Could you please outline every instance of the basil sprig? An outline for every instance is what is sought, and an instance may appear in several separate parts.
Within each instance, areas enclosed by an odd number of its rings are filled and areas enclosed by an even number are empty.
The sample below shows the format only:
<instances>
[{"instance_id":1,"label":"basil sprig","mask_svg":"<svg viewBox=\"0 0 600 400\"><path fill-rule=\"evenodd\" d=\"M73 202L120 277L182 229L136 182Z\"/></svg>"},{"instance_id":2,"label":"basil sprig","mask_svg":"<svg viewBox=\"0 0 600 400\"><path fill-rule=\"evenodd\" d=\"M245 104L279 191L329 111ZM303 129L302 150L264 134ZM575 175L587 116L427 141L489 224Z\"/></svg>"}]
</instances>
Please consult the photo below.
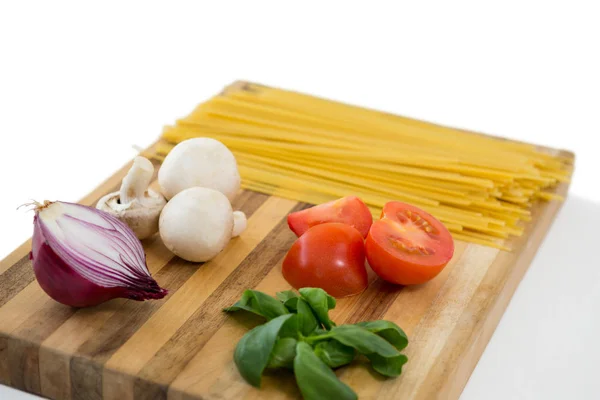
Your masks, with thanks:
<instances>
[{"instance_id":1,"label":"basil sprig","mask_svg":"<svg viewBox=\"0 0 600 400\"><path fill-rule=\"evenodd\" d=\"M231 312L243 310L264 317L268 322L249 331L237 344L234 355L234 361L242 377L253 386L259 387L264 369L293 369L298 387L306 400L335 399L357 399L356 393L348 386L339 380L332 369L350 364L358 356L370 361L372 368L385 377L398 377L408 358L399 352L408 345L408 338L399 326L392 322L383 320L362 322L337 326L329 317L328 311L336 307L336 300L320 288L301 288L298 293L289 290L277 293L276 299L256 290L245 290L240 301L223 311Z\"/></svg>"}]
</instances>

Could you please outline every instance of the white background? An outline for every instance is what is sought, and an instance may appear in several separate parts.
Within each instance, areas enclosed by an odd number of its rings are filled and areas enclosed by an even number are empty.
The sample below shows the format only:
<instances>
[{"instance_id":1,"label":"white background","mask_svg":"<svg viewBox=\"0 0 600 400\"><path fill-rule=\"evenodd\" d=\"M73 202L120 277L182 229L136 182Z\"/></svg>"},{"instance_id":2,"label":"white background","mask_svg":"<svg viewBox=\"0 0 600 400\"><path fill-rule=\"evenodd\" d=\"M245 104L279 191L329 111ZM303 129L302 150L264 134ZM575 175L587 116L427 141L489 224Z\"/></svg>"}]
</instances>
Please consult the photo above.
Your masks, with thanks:
<instances>
[{"instance_id":1,"label":"white background","mask_svg":"<svg viewBox=\"0 0 600 400\"><path fill-rule=\"evenodd\" d=\"M15 208L31 199L77 201L136 154L131 145L147 146L157 138L163 125L170 123L235 79L247 79L456 126L576 151L577 169L568 201L510 305L463 394L462 399L594 399L600 391L597 361L600 355L600 262L597 254L600 199L598 143L600 94L600 15L593 2L419 2L410 6L397 2L308 2L181 2L27 2L0 2L0 235L0 258L7 254L31 234L32 214ZM0 398L17 399L30 397L0 386Z\"/></svg>"}]
</instances>

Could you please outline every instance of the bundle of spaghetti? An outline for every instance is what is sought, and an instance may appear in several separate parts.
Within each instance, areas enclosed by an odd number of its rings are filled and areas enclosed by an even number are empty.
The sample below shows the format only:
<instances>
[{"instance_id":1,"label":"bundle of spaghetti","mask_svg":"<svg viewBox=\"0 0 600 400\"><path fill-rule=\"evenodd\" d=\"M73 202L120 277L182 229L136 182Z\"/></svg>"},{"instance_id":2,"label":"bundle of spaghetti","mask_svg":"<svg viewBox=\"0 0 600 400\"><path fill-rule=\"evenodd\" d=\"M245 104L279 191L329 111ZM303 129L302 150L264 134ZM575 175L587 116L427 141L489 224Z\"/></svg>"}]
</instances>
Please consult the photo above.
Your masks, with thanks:
<instances>
[{"instance_id":1,"label":"bundle of spaghetti","mask_svg":"<svg viewBox=\"0 0 600 400\"><path fill-rule=\"evenodd\" d=\"M560 183L569 181L573 168L572 158L558 153L551 154L529 144L505 140L349 105L294 92L244 82L231 85L222 93L201 104L189 115L164 129L161 142L152 156L161 160L178 142L195 137L212 137L224 143L235 154L240 170L243 188L314 204L349 195L356 195L363 199L377 219L385 202L397 200L413 204L429 212L445 224L456 239L502 248L505 239L523 234L524 222L531 220L531 207L537 200L561 199L552 190Z\"/></svg>"}]
</instances>

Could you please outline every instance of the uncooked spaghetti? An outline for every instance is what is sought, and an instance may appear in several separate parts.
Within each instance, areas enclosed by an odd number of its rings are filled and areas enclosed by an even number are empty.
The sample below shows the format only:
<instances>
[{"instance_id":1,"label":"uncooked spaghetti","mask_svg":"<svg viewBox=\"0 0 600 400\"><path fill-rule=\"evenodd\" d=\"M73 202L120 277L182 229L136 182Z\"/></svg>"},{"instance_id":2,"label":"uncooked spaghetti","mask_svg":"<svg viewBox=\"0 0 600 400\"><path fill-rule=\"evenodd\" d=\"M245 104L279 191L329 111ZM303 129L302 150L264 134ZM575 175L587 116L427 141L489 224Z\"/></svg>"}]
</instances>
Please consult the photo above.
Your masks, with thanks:
<instances>
[{"instance_id":1,"label":"uncooked spaghetti","mask_svg":"<svg viewBox=\"0 0 600 400\"><path fill-rule=\"evenodd\" d=\"M215 138L228 146L237 158L242 179L243 188L314 204L349 195L361 196L376 218L387 201L398 200L413 204L428 211L444 223L457 239L504 249L503 239L523 234L523 222L531 219L530 208L535 201L561 199L551 191L558 183L568 181L573 170L572 158L558 154L548 154L533 145L504 140L336 102L299 93L242 82L230 86L224 92L201 104L188 116L165 128L154 156L159 159L165 156L175 144L190 138L203 136Z\"/></svg>"}]
</instances>

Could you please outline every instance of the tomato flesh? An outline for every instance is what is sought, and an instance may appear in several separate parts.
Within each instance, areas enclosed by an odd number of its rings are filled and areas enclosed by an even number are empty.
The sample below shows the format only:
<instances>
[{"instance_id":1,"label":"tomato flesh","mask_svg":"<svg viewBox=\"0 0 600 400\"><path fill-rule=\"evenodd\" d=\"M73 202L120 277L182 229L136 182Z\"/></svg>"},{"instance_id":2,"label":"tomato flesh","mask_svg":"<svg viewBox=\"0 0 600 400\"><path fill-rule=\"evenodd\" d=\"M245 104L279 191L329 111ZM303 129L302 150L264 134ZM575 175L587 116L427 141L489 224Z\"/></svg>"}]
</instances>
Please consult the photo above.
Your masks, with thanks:
<instances>
[{"instance_id":1,"label":"tomato flesh","mask_svg":"<svg viewBox=\"0 0 600 400\"><path fill-rule=\"evenodd\" d=\"M453 239L445 226L431 215L416 207L400 202L389 202L384 206L381 219L373 223L365 242L366 256L370 266L382 279L397 284L407 285L424 283L434 278L446 265L452 258L454 251Z\"/></svg>"},{"instance_id":2,"label":"tomato flesh","mask_svg":"<svg viewBox=\"0 0 600 400\"><path fill-rule=\"evenodd\" d=\"M290 285L297 289L305 287L316 287L321 288L334 297L344 297L361 293L368 285L368 279L365 264L365 254L363 237L354 227L341 223L326 223L312 227L296 240L283 261L282 268L283 275Z\"/></svg>"},{"instance_id":3,"label":"tomato flesh","mask_svg":"<svg viewBox=\"0 0 600 400\"><path fill-rule=\"evenodd\" d=\"M371 212L362 200L355 196L348 196L343 198L329 202L296 212L289 214L287 218L290 229L299 237L312 227L324 223L335 222L344 223L357 229L364 239L367 235L370 227L373 222Z\"/></svg>"}]
</instances>

